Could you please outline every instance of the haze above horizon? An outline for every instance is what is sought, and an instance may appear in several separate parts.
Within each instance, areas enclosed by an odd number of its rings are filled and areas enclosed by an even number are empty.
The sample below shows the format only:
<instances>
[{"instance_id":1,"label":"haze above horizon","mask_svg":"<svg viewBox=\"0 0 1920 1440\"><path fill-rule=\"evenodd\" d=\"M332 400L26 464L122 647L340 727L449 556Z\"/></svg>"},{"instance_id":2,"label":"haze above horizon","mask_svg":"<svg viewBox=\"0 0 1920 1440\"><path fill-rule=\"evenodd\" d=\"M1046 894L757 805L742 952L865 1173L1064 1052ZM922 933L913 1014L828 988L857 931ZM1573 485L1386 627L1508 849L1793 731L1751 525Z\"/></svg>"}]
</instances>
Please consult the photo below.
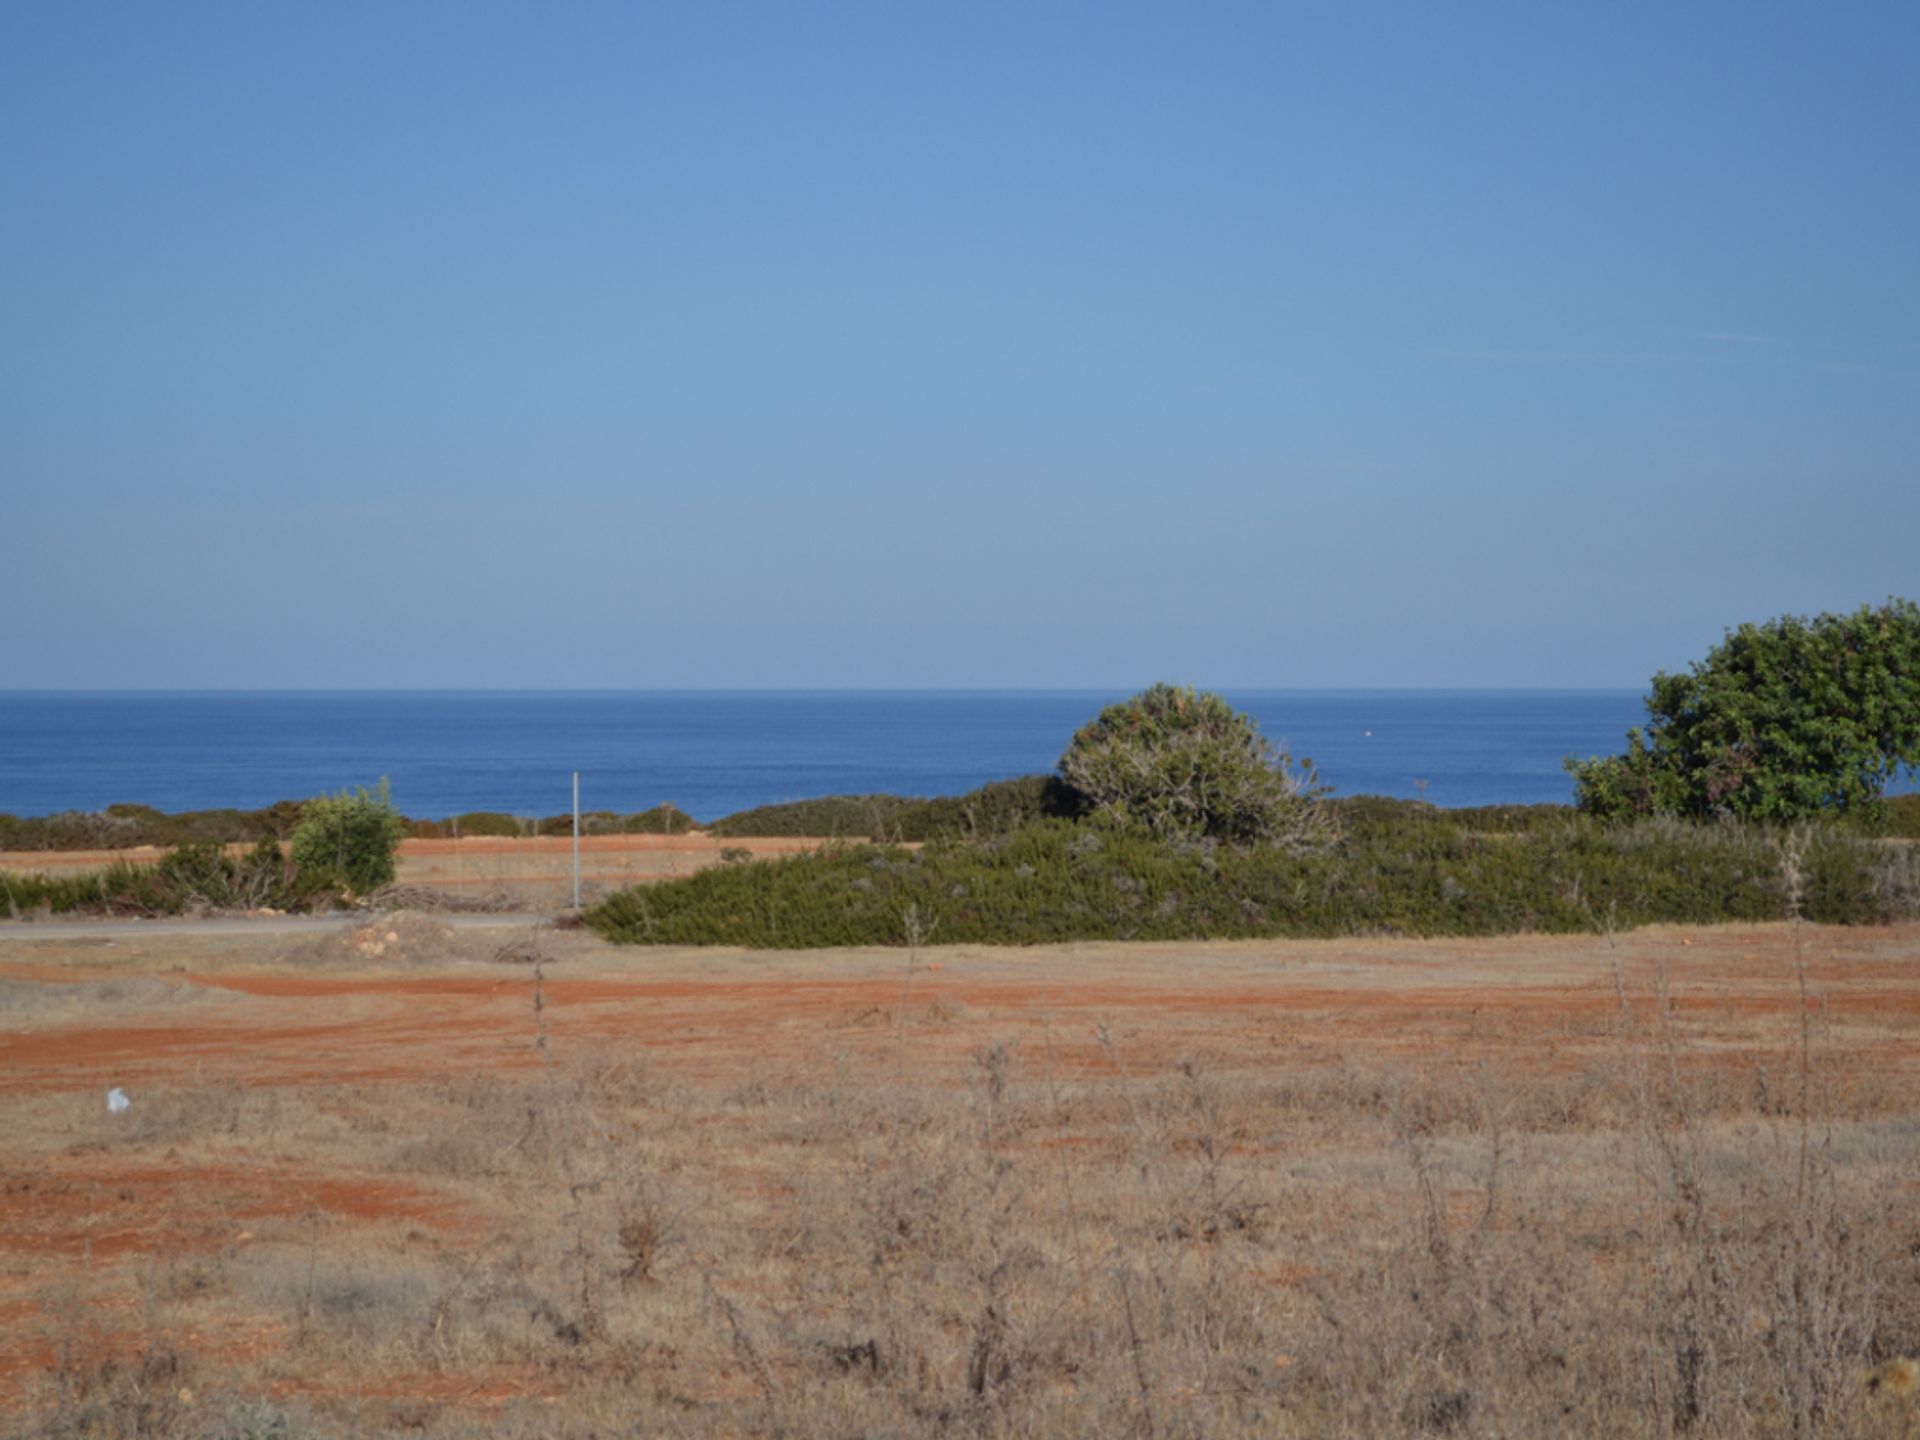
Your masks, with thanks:
<instances>
[{"instance_id":1,"label":"haze above horizon","mask_svg":"<svg viewBox=\"0 0 1920 1440\"><path fill-rule=\"evenodd\" d=\"M61 5L30 0L0 14L0 491L7 521L8 689L1081 689L1227 676L1243 689L1632 688L1704 654L1729 625L1920 590L1920 284L1920 89L1909 82L1920 13L1912 6L1337 7L794 7Z\"/></svg>"}]
</instances>

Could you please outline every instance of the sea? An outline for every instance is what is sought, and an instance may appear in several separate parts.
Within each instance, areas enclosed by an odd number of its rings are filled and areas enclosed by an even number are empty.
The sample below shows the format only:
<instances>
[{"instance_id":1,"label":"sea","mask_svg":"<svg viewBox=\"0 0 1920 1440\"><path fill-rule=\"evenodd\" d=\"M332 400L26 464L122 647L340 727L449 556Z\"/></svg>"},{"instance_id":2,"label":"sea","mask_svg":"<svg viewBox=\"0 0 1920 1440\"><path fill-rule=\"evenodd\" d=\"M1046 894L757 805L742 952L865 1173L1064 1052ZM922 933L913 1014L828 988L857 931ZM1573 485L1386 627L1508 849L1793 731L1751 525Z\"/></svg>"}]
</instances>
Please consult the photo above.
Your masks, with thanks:
<instances>
[{"instance_id":1,"label":"sea","mask_svg":"<svg viewBox=\"0 0 1920 1440\"><path fill-rule=\"evenodd\" d=\"M564 813L578 771L583 808L629 812L669 801L702 821L771 803L838 794L954 795L994 780L1051 771L1075 729L1127 692L1088 690L860 691L0 692L0 812L26 816L136 802L168 811L256 806L388 781L398 809L423 819L485 809L526 816ZM1296 759L1309 758L1333 793L1423 798L1442 806L1568 801L1572 790L1562 759L1620 751L1626 730L1643 718L1641 691L1597 690L1224 690Z\"/></svg>"}]
</instances>

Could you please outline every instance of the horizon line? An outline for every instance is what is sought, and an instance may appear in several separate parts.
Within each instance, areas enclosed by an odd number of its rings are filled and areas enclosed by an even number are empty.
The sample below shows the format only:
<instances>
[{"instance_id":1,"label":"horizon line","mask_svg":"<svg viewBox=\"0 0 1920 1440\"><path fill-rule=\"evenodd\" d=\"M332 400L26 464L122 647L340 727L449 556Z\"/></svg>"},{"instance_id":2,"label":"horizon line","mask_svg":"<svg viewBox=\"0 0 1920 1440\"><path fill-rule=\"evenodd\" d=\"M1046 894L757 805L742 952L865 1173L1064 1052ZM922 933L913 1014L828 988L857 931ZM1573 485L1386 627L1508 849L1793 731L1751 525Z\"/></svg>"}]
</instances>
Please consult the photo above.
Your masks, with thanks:
<instances>
[{"instance_id":1,"label":"horizon line","mask_svg":"<svg viewBox=\"0 0 1920 1440\"><path fill-rule=\"evenodd\" d=\"M530 695L1008 695L1059 695L1138 694L1144 687L1136 683L1123 685L821 686L229 686L200 687L158 686L107 687L95 686L0 687L0 698L50 696L149 696ZM1320 694L1333 693L1477 693L1484 694L1645 692L1647 684L1509 685L1293 685L1208 683L1192 685L1192 689L1215 692Z\"/></svg>"}]
</instances>

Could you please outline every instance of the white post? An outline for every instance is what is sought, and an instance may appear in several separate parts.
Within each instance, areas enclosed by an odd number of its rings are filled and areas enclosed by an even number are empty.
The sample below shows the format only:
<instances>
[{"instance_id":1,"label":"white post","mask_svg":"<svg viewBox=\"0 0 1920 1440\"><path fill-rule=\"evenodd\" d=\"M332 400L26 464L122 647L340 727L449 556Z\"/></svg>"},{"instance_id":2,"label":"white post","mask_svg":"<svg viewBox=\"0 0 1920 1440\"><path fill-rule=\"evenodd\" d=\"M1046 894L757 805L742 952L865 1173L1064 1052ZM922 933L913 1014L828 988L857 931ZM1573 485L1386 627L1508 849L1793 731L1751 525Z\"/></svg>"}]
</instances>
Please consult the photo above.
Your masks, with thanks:
<instances>
[{"instance_id":1,"label":"white post","mask_svg":"<svg viewBox=\"0 0 1920 1440\"><path fill-rule=\"evenodd\" d=\"M573 772L573 840L572 844L573 874L573 909L577 912L581 907L580 864L580 817L579 772Z\"/></svg>"}]
</instances>

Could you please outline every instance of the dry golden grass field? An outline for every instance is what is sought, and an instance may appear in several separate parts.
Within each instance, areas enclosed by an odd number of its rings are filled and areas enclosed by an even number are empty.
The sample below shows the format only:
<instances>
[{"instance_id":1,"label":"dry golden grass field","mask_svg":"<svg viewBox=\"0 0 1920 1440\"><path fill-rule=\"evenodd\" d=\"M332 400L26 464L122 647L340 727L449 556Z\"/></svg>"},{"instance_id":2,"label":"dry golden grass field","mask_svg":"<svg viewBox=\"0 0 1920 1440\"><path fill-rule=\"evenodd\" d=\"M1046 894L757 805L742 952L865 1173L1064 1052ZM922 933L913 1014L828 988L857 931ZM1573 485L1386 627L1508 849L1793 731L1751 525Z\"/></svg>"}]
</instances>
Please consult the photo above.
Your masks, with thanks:
<instances>
[{"instance_id":1,"label":"dry golden grass field","mask_svg":"<svg viewBox=\"0 0 1920 1440\"><path fill-rule=\"evenodd\" d=\"M662 1436L1910 1436L1920 1433L1912 1358L1920 1351L1920 929L1673 928L1593 937L759 953L613 948L577 931L461 930L404 915L325 935L65 936L57 924L0 926L0 1434L83 1437Z\"/></svg>"}]
</instances>

